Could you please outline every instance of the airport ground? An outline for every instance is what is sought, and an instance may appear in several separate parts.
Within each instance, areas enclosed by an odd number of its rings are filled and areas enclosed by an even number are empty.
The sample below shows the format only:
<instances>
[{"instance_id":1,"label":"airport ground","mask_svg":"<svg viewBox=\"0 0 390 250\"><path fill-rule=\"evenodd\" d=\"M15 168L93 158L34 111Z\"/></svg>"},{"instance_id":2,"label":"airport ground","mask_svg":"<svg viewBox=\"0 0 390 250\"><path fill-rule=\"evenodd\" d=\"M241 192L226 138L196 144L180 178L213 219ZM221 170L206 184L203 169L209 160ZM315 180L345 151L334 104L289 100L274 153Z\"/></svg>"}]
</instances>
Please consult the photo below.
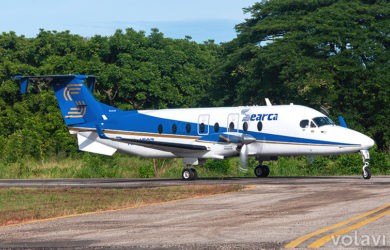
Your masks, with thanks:
<instances>
[{"instance_id":1,"label":"airport ground","mask_svg":"<svg viewBox=\"0 0 390 250\"><path fill-rule=\"evenodd\" d=\"M14 247L117 248L127 247L132 248L146 247L159 248L194 248L218 249L247 248L321 247L330 248L337 247L368 248L377 247L385 249L390 247L390 176L375 176L370 180L364 180L359 176L343 177L299 177L258 179L254 178L202 179L191 182L185 182L175 179L144 180L132 179L96 179L76 180L72 179L52 180L0 180L0 186L92 187L125 188L197 184L243 184L249 186L248 190L196 199L192 199L130 209L49 220L21 225L0 228L0 248Z\"/></svg>"}]
</instances>

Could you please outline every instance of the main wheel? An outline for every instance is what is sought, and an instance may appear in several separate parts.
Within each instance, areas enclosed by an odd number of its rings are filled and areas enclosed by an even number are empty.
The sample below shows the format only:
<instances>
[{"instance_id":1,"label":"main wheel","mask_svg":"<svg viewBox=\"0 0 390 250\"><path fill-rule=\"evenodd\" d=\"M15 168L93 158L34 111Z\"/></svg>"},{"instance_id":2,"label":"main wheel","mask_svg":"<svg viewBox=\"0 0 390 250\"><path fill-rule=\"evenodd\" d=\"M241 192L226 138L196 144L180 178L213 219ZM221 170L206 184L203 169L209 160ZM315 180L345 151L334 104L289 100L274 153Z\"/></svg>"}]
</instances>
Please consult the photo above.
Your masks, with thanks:
<instances>
[{"instance_id":1,"label":"main wheel","mask_svg":"<svg viewBox=\"0 0 390 250\"><path fill-rule=\"evenodd\" d=\"M194 176L194 172L190 169L189 168L185 168L182 172L182 179L185 180L192 180Z\"/></svg>"},{"instance_id":2,"label":"main wheel","mask_svg":"<svg viewBox=\"0 0 390 250\"><path fill-rule=\"evenodd\" d=\"M192 171L194 176L193 179L197 179L198 178L198 174L196 169L192 168L191 167L191 171Z\"/></svg>"},{"instance_id":3,"label":"main wheel","mask_svg":"<svg viewBox=\"0 0 390 250\"><path fill-rule=\"evenodd\" d=\"M254 171L255 175L259 178L261 177L262 178L268 177L268 176L270 172L269 168L267 167L269 166L264 165L260 165L256 167Z\"/></svg>"},{"instance_id":4,"label":"main wheel","mask_svg":"<svg viewBox=\"0 0 390 250\"><path fill-rule=\"evenodd\" d=\"M261 165L263 172L263 173L261 177L265 177L264 178L269 176L270 170L268 166L264 165L262 167Z\"/></svg>"},{"instance_id":5,"label":"main wheel","mask_svg":"<svg viewBox=\"0 0 390 250\"><path fill-rule=\"evenodd\" d=\"M256 177L262 177L263 171L263 169L261 165L257 166L254 170L254 174L255 172Z\"/></svg>"},{"instance_id":6,"label":"main wheel","mask_svg":"<svg viewBox=\"0 0 390 250\"><path fill-rule=\"evenodd\" d=\"M365 168L365 171L364 169L362 174L364 179L370 179L371 177L371 171L367 168Z\"/></svg>"}]
</instances>

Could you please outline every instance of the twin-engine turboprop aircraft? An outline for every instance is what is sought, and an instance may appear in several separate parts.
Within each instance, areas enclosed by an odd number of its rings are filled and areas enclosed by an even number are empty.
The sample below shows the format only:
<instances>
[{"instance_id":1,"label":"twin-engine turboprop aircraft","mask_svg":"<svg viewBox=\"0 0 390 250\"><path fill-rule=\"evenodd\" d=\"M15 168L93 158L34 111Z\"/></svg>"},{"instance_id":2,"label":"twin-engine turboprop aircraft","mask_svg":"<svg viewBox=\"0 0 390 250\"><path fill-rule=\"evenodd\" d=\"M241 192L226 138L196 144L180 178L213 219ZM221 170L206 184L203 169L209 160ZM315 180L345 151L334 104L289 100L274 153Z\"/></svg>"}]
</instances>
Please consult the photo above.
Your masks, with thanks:
<instances>
[{"instance_id":1,"label":"twin-engine turboprop aircraft","mask_svg":"<svg viewBox=\"0 0 390 250\"><path fill-rule=\"evenodd\" d=\"M364 161L363 172L364 179L369 179L371 174L368 168L369 153L368 149L374 145L374 140L358 132L347 128L341 117L340 122L342 126L336 126L328 117L317 111L307 107L296 105L272 105L266 98L267 106L254 106L207 108L196 108L130 111L123 111L96 101L92 94L96 77L84 75L50 75L46 76L17 76L13 78L21 80L21 90L22 94L26 93L29 80L49 80L53 88L65 122L68 126L71 134L77 134L79 150L107 155L112 155L116 152L156 158L183 158L183 162L187 166L182 173L182 178L188 180L197 178L197 171L191 166L204 163L206 159L222 160L231 157L239 156L245 169L247 156L255 156L260 165L255 168L255 176L260 177L268 177L270 168L262 164L263 161L275 159L279 156L318 155L330 155L360 152Z\"/></svg>"}]
</instances>

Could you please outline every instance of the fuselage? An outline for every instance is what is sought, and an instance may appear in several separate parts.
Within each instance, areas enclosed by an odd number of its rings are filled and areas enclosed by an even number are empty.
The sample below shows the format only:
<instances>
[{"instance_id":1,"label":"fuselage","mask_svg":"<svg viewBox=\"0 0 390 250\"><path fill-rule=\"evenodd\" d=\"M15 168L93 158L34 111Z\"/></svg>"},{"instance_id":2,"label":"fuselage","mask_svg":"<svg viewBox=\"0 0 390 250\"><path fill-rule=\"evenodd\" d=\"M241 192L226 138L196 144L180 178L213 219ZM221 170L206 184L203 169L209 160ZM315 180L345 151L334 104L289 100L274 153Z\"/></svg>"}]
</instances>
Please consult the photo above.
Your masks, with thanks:
<instances>
[{"instance_id":1,"label":"fuselage","mask_svg":"<svg viewBox=\"0 0 390 250\"><path fill-rule=\"evenodd\" d=\"M374 143L372 139L363 134L348 128L335 125L332 121L323 114L311 108L298 105L276 105L272 106L251 106L208 108L167 109L157 110L131 111L122 111L115 109L109 110L107 119L101 122L102 127L104 132L110 140L102 139L97 136L95 125L87 123L69 127L70 132L96 141L122 153L134 154L146 157L175 158L196 158L203 159L207 158L220 159L237 156L239 152L239 144L221 139L221 136L247 134L254 137L255 141L248 145L248 155L264 158L275 156L317 155L331 155L357 152L372 147ZM156 143L161 142L175 144L181 144L199 146L204 146L206 150L188 150L175 147L165 150L160 147L146 147L140 142L148 142ZM124 139L137 140L140 144L124 142Z\"/></svg>"},{"instance_id":2,"label":"fuselage","mask_svg":"<svg viewBox=\"0 0 390 250\"><path fill-rule=\"evenodd\" d=\"M43 75L41 76L15 76L14 79L20 79L21 93L26 93L29 81L48 80L52 86L56 97L65 123L72 134L77 134L79 150L106 155L112 155L116 152L156 158L183 158L183 163L187 166L182 173L182 178L186 180L197 179L197 171L190 166L205 162L205 159L223 159L240 155L240 167L246 172L248 156L255 156L260 163L254 170L256 177L267 177L271 171L266 165L262 165L262 161L274 159L279 156L314 155L328 155L360 152L364 162L363 171L363 178L368 179L372 176L368 168L369 154L368 149L374 145L374 140L356 131L348 129L344 121L340 119L341 126L336 126L328 117L313 109L298 105L273 105L266 99L267 106L252 106L209 108L196 108L174 109L131 111L123 111L99 102L94 98L92 91L97 76L81 75Z\"/></svg>"}]
</instances>

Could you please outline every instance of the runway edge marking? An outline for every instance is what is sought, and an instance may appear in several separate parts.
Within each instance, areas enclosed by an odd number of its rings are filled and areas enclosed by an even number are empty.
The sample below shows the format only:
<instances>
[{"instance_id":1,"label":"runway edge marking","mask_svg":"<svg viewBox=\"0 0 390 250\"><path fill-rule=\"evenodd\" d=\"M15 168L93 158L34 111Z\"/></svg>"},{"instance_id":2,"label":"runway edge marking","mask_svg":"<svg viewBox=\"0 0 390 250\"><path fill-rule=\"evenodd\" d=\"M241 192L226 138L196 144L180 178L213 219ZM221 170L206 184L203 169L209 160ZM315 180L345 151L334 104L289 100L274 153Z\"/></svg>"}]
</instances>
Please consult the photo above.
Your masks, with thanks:
<instances>
[{"instance_id":1,"label":"runway edge marking","mask_svg":"<svg viewBox=\"0 0 390 250\"><path fill-rule=\"evenodd\" d=\"M342 222L336 224L329 227L323 228L316 231L300 237L293 241L292 241L286 245L285 244L285 248L294 248L296 247L305 241L315 236L328 231L345 225L349 223L360 219L375 213L379 211L387 208L390 207L390 203L388 203L388 204L367 212L361 215L352 218Z\"/></svg>"},{"instance_id":2,"label":"runway edge marking","mask_svg":"<svg viewBox=\"0 0 390 250\"><path fill-rule=\"evenodd\" d=\"M80 216L95 214L114 212L127 210L144 207L158 205L172 203L180 201L193 200L193 199L206 198L237 192L240 192L252 189L256 187L255 185L250 185L238 191L232 191L224 193L214 194L203 196L197 196L189 198L179 199L161 202L145 204L134 206L127 207L123 208L106 210L102 211L86 212L84 213L67 215L55 217L43 219L28 221L20 223L12 224L10 225L0 226L0 228L3 228L19 226L23 225L30 224L47 221L55 220L73 217Z\"/></svg>"}]
</instances>

